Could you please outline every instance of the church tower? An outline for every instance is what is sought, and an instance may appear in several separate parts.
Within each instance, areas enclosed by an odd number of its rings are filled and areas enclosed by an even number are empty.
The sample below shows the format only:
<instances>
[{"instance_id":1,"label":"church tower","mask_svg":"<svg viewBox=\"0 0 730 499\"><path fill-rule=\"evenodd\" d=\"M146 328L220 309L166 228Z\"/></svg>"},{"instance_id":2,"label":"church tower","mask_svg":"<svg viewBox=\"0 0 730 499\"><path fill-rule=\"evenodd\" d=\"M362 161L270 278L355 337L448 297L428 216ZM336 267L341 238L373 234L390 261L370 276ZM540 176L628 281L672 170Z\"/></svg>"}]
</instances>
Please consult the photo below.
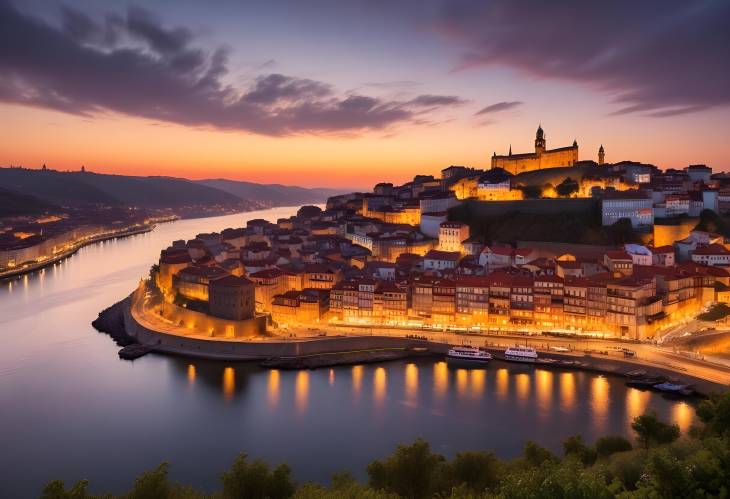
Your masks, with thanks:
<instances>
[{"instance_id":1,"label":"church tower","mask_svg":"<svg viewBox=\"0 0 730 499\"><path fill-rule=\"evenodd\" d=\"M598 152L598 163L599 165L603 165L605 161L605 151L603 145L601 145Z\"/></svg>"},{"instance_id":2,"label":"church tower","mask_svg":"<svg viewBox=\"0 0 730 499\"><path fill-rule=\"evenodd\" d=\"M546 149L546 143L543 130L540 125L537 130L536 134L535 145L535 153L540 154L544 153Z\"/></svg>"}]
</instances>

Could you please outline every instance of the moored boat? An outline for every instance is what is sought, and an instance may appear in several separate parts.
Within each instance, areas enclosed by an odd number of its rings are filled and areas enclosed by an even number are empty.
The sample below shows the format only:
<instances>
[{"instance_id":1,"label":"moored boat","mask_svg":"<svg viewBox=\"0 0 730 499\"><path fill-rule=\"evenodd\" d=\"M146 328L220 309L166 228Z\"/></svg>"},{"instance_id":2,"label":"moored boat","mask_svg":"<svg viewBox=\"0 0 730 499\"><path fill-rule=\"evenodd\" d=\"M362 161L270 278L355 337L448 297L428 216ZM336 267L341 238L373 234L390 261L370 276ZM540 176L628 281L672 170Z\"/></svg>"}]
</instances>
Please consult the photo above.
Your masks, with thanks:
<instances>
[{"instance_id":1,"label":"moored boat","mask_svg":"<svg viewBox=\"0 0 730 499\"><path fill-rule=\"evenodd\" d=\"M663 392L674 393L680 393L684 390L687 390L690 386L681 384L669 382L662 382L664 383L659 383L653 386L653 388Z\"/></svg>"},{"instance_id":2,"label":"moored boat","mask_svg":"<svg viewBox=\"0 0 730 499\"><path fill-rule=\"evenodd\" d=\"M465 346L454 346L448 350L446 358L448 362L456 363L477 364L487 364L492 358L491 354L478 348Z\"/></svg>"},{"instance_id":3,"label":"moored boat","mask_svg":"<svg viewBox=\"0 0 730 499\"><path fill-rule=\"evenodd\" d=\"M659 384L664 382L666 379L659 377L642 377L628 380L626 383L627 386L635 388L652 388Z\"/></svg>"},{"instance_id":4,"label":"moored boat","mask_svg":"<svg viewBox=\"0 0 730 499\"><path fill-rule=\"evenodd\" d=\"M504 355L506 360L518 362L534 363L538 359L538 354L534 348L529 347L513 346L515 347L510 347L505 350Z\"/></svg>"}]
</instances>

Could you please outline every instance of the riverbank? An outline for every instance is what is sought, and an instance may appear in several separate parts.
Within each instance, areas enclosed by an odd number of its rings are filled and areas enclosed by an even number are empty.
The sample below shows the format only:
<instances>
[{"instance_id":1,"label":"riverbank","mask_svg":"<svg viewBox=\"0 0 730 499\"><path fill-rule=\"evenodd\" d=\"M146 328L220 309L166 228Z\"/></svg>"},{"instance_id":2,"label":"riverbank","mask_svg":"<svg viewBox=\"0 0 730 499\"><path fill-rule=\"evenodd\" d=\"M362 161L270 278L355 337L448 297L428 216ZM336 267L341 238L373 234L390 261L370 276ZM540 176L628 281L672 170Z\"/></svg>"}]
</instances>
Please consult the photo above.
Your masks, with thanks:
<instances>
[{"instance_id":1,"label":"riverbank","mask_svg":"<svg viewBox=\"0 0 730 499\"><path fill-rule=\"evenodd\" d=\"M107 333L121 346L137 343L148 347L148 351L200 359L257 362L264 366L286 369L310 369L421 357L426 355L444 356L452 344L434 339L424 339L402 336L329 336L285 339L273 337L254 340L186 336L158 331L134 313L131 296L101 312L93 324L97 330ZM674 367L644 360L617 358L602 354L579 352L560 352L537 347L540 357L546 361L536 364L545 369L573 369L608 375L625 376L633 371L644 370L650 374L676 380L680 383L692 385L698 394L707 395L727 389L727 385L709 377L696 376ZM512 344L490 343L487 338L481 338L480 346L489 351L495 359L503 359L504 349Z\"/></svg>"},{"instance_id":2,"label":"riverbank","mask_svg":"<svg viewBox=\"0 0 730 499\"><path fill-rule=\"evenodd\" d=\"M143 227L132 228L128 230L116 233L108 233L93 237L76 244L72 247L40 262L35 262L31 264L26 264L19 267L4 271L0 271L0 281L14 278L37 271L55 264L73 255L82 248L99 242L132 236L153 231L157 224L150 224Z\"/></svg>"}]
</instances>

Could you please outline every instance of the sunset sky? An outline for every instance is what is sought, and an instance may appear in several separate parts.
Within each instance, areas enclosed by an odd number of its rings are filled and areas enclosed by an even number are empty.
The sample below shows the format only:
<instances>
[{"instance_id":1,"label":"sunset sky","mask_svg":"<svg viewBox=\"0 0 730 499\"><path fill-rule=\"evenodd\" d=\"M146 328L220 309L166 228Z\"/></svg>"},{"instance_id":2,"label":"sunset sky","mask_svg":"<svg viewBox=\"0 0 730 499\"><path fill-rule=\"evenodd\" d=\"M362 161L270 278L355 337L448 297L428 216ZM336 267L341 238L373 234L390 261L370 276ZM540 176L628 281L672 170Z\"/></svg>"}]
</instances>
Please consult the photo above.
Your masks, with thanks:
<instances>
[{"instance_id":1,"label":"sunset sky","mask_svg":"<svg viewBox=\"0 0 730 499\"><path fill-rule=\"evenodd\" d=\"M730 110L730 1L567 2L327 0L293 1L161 1L157 2L0 0L0 165L78 169L81 165L98 172L202 178L222 177L260 182L362 188L380 181L403 182L417 173L434 173L451 163L486 168L493 152L531 152L537 124L544 126L548 148L580 143L580 159L595 159L598 146L604 144L609 162L630 159L674 168L702 162L717 170L730 170L727 141Z\"/></svg>"}]
</instances>

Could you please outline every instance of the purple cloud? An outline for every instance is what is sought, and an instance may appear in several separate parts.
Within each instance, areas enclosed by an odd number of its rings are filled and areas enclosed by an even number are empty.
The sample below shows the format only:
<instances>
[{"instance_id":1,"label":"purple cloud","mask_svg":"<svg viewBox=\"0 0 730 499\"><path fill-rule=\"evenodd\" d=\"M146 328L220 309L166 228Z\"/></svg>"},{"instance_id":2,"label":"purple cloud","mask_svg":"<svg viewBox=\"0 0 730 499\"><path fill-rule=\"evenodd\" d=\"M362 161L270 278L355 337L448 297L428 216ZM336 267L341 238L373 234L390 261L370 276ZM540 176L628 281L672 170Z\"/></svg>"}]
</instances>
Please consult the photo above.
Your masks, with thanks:
<instances>
[{"instance_id":1,"label":"purple cloud","mask_svg":"<svg viewBox=\"0 0 730 499\"><path fill-rule=\"evenodd\" d=\"M481 109L473 115L478 116L489 114L493 114L512 109L522 106L524 103L520 101L502 101L485 107Z\"/></svg>"},{"instance_id":2,"label":"purple cloud","mask_svg":"<svg viewBox=\"0 0 730 499\"><path fill-rule=\"evenodd\" d=\"M513 67L535 77L562 79L581 83L610 94L620 106L618 113L641 113L657 117L672 116L730 104L730 31L727 26L730 15L730 1L689 2L678 0L664 0L593 2L574 0L546 3L540 0L512 1L453 0L444 3L436 22L437 29L464 48L460 69L487 66Z\"/></svg>"},{"instance_id":3,"label":"purple cloud","mask_svg":"<svg viewBox=\"0 0 730 499\"><path fill-rule=\"evenodd\" d=\"M18 10L5 0L0 0L0 101L43 107L86 116L108 111L192 126L207 126L271 135L339 133L385 128L402 123L419 123L424 115L435 110L462 104L463 100L454 96L422 95L406 100L392 100L360 95L340 95L328 83L278 74L259 75L248 88L235 88L223 82L228 70L229 50L224 47L210 52L196 46L193 32L183 27L167 28L156 16L141 8L132 7L122 16L112 14L99 22L74 9L62 8L59 28Z\"/></svg>"}]
</instances>

